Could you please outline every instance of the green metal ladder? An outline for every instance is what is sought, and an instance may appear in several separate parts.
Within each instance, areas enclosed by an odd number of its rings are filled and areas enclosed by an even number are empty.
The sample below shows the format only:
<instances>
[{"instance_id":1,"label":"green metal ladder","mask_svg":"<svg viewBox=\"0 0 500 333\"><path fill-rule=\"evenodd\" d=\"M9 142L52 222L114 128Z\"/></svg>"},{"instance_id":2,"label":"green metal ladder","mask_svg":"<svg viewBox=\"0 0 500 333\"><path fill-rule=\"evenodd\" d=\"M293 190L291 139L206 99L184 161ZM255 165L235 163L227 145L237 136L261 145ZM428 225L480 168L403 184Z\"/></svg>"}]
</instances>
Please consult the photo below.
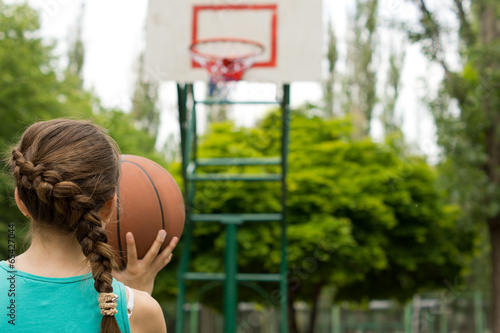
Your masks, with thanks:
<instances>
[{"instance_id":1,"label":"green metal ladder","mask_svg":"<svg viewBox=\"0 0 500 333\"><path fill-rule=\"evenodd\" d=\"M283 85L283 92L281 100L267 101L234 102L226 100L215 101L211 100L199 101L194 98L193 84L177 84L178 96L179 118L181 137L182 167L186 204L186 221L178 273L178 293L176 315L176 333L184 333L184 306L186 302L186 281L190 280L207 281L205 287L209 288L218 282L224 284L224 333L235 333L237 329L237 319L238 299L237 295L238 285L251 282L272 282L279 283L280 333L288 333L287 288L287 235L286 210L287 188L286 184L290 122L290 84ZM219 158L197 159L197 137L196 133L197 121L196 108L197 104L214 105L243 104L280 105L282 114L281 156L265 158ZM191 210L194 205L196 183L205 181L246 181L257 182L270 181L281 182L281 212L265 214L196 214ZM272 222L281 223L281 261L280 274L238 273L237 264L237 227L247 222ZM197 223L205 222L223 223L226 229L225 272L208 273L190 272L189 267L191 245L193 241L193 230ZM195 171L205 166L227 166L230 165L276 165L281 166L281 174L200 174Z\"/></svg>"}]
</instances>

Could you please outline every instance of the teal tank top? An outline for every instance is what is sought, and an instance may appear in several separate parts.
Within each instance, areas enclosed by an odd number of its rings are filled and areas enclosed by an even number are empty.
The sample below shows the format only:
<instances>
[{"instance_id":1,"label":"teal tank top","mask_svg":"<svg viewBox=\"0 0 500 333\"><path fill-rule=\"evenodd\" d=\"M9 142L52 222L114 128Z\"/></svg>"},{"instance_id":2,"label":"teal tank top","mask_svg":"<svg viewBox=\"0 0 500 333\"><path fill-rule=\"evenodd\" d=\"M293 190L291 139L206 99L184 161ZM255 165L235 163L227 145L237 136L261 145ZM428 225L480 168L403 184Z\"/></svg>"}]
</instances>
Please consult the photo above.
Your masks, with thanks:
<instances>
[{"instance_id":1,"label":"teal tank top","mask_svg":"<svg viewBox=\"0 0 500 333\"><path fill-rule=\"evenodd\" d=\"M94 283L91 273L79 276L63 278L53 278L38 276L23 272L10 269L8 262L0 261L0 332L39 333L68 332L75 333L79 332L94 333L99 333L102 316L98 304L98 294L93 285ZM117 308L118 312L115 316L122 333L130 333L130 327L127 312L126 295L124 285L113 278L113 292L118 295L118 303Z\"/></svg>"}]
</instances>

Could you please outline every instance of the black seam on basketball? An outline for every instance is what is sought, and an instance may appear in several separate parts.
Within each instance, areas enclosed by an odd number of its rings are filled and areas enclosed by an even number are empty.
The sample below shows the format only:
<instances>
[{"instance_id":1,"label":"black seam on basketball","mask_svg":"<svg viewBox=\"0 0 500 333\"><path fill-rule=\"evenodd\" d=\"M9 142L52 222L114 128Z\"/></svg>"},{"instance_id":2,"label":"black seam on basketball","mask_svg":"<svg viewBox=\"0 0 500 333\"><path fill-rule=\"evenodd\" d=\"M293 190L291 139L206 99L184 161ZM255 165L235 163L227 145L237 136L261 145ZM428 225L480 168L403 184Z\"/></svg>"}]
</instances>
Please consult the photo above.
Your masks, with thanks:
<instances>
[{"instance_id":1,"label":"black seam on basketball","mask_svg":"<svg viewBox=\"0 0 500 333\"><path fill-rule=\"evenodd\" d=\"M147 162L154 162L150 164L155 167L163 173L166 174L175 182L175 180L171 174L160 165L157 163L153 161L140 156L133 156Z\"/></svg>"},{"instance_id":2,"label":"black seam on basketball","mask_svg":"<svg viewBox=\"0 0 500 333\"><path fill-rule=\"evenodd\" d=\"M150 181L155 191L160 207L161 214L162 220L162 229L165 229L164 216L162 204L161 199L158 192L156 187L152 179L145 169L143 168L138 164L134 162L130 161L124 161L132 164L140 168L146 175Z\"/></svg>"},{"instance_id":3,"label":"black seam on basketball","mask_svg":"<svg viewBox=\"0 0 500 333\"><path fill-rule=\"evenodd\" d=\"M123 254L121 242L120 225L120 219L119 192L119 186L120 182L118 182L117 189L116 209L117 215L117 235L118 241L119 255L122 262L123 267L125 267L125 260ZM120 167L121 169L121 165L124 161L124 156L122 156L120 162Z\"/></svg>"},{"instance_id":4,"label":"black seam on basketball","mask_svg":"<svg viewBox=\"0 0 500 333\"><path fill-rule=\"evenodd\" d=\"M154 162L152 165L165 174L173 181L173 183L177 184L176 180L175 179L167 170L157 163L153 161L140 156L130 155L145 161L150 162ZM182 196L182 193L179 187L179 192Z\"/></svg>"}]
</instances>

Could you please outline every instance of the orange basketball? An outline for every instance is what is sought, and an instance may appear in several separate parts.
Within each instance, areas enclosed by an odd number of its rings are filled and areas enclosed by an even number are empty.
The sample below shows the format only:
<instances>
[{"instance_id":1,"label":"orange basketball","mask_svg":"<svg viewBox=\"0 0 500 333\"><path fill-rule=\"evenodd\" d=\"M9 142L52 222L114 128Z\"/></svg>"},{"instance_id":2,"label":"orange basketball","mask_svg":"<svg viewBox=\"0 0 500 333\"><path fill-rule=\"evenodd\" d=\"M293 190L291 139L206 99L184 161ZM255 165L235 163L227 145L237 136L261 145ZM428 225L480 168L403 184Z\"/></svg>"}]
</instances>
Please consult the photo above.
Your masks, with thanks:
<instances>
[{"instance_id":1,"label":"orange basketball","mask_svg":"<svg viewBox=\"0 0 500 333\"><path fill-rule=\"evenodd\" d=\"M184 226L185 215L184 202L181 192L174 178L162 167L149 159L132 155L122 155L121 162L121 176L117 190L117 211L115 211L111 220L106 226L106 231L108 235L108 243L112 245L118 256L118 264L122 267L126 266L127 258L126 233L130 231L133 233L137 249L137 254L139 259L143 258L153 243L160 229L166 230L167 235L162 247L162 251L174 236L180 237Z\"/></svg>"}]
</instances>

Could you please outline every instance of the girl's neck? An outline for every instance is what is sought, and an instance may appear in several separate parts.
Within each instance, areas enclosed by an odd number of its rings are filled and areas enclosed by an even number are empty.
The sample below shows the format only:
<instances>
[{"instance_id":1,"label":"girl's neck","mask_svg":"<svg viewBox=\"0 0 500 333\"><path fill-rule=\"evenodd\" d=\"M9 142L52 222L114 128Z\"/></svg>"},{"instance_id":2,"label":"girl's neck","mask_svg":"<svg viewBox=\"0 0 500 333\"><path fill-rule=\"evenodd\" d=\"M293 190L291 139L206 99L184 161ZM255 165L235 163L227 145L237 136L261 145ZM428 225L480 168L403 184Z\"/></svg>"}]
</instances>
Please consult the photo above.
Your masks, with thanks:
<instances>
[{"instance_id":1,"label":"girl's neck","mask_svg":"<svg viewBox=\"0 0 500 333\"><path fill-rule=\"evenodd\" d=\"M32 224L32 239L31 244L26 252L16 257L15 266L17 270L36 275L48 277L70 277L85 274L91 271L90 264L87 262L80 245L74 236L70 234L46 228L34 227L35 221Z\"/></svg>"}]
</instances>

